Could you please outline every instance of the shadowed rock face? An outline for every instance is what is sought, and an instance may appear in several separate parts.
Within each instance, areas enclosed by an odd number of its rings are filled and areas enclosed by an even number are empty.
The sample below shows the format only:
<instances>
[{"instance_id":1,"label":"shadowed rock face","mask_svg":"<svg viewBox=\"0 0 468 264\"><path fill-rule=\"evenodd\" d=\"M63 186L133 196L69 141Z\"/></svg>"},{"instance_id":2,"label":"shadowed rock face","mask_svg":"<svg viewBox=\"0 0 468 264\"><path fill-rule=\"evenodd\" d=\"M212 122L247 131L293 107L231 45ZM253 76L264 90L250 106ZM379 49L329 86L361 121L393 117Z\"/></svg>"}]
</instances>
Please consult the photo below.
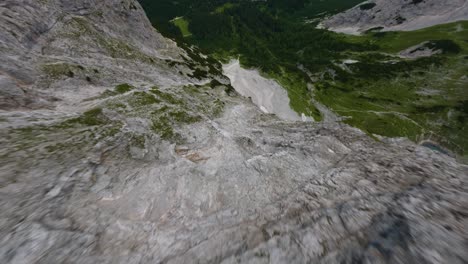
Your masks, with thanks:
<instances>
[{"instance_id":1,"label":"shadowed rock face","mask_svg":"<svg viewBox=\"0 0 468 264\"><path fill-rule=\"evenodd\" d=\"M358 130L334 121L323 123L287 122L262 112L247 99L228 92L222 82L204 85L214 78L224 81L226 77L209 75L204 81L191 77L191 68L203 69L204 65L190 60L187 53L159 35L150 26L137 2L133 1L48 1L3 1L1 5L0 27L1 89L6 95L0 117L0 263L357 263L463 263L467 259L468 227L468 168L450 157L402 139L383 139L377 142ZM131 83L114 90L115 84Z\"/></svg>"},{"instance_id":2,"label":"shadowed rock face","mask_svg":"<svg viewBox=\"0 0 468 264\"><path fill-rule=\"evenodd\" d=\"M351 34L359 34L371 29L379 29L383 31L406 31L415 30L440 24L464 20L468 19L468 0L449 0L451 1L429 0L371 0L357 6L345 12L335 15L328 19L322 22L322 26L333 31Z\"/></svg>"}]
</instances>

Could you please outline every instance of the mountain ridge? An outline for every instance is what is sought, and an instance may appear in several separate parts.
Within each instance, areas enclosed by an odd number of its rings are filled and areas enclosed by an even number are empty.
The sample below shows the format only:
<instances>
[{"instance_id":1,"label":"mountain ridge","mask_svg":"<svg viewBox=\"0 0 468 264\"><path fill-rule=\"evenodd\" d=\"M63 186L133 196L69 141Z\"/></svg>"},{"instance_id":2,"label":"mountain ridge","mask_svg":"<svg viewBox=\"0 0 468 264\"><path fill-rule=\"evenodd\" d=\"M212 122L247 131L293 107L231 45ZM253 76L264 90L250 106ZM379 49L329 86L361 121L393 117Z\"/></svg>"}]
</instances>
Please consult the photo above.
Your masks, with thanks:
<instances>
[{"instance_id":1,"label":"mountain ridge","mask_svg":"<svg viewBox=\"0 0 468 264\"><path fill-rule=\"evenodd\" d=\"M321 122L290 122L263 112L247 98L238 95L222 72L221 63L200 53L198 49L162 38L151 26L138 2L131 0L76 1L66 0L7 0L0 3L0 29L0 44L2 101L0 115L0 263L13 263L330 263L364 262L377 263L399 263L403 260L413 261L462 263L468 256L464 246L468 237L467 230L468 168L451 157L401 138L372 138L360 130L332 119Z\"/></svg>"}]
</instances>

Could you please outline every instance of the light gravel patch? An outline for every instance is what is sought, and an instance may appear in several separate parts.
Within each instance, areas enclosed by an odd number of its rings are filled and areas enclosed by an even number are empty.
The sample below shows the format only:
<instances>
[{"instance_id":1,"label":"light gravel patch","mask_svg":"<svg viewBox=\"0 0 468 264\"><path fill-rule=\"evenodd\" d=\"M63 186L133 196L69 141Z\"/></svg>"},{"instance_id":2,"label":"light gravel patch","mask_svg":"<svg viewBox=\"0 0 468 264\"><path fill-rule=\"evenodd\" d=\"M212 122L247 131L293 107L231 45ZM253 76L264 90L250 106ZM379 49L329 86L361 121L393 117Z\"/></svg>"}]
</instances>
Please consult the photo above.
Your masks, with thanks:
<instances>
[{"instance_id":1,"label":"light gravel patch","mask_svg":"<svg viewBox=\"0 0 468 264\"><path fill-rule=\"evenodd\" d=\"M276 81L262 77L257 70L250 70L244 69L240 66L240 62L237 60L233 60L229 64L223 65L224 74L231 80L231 83L235 90L242 96L251 98L252 102L260 108L262 112L274 114L282 119L292 121L299 121L305 119L290 108L290 101L285 89L279 85Z\"/></svg>"}]
</instances>

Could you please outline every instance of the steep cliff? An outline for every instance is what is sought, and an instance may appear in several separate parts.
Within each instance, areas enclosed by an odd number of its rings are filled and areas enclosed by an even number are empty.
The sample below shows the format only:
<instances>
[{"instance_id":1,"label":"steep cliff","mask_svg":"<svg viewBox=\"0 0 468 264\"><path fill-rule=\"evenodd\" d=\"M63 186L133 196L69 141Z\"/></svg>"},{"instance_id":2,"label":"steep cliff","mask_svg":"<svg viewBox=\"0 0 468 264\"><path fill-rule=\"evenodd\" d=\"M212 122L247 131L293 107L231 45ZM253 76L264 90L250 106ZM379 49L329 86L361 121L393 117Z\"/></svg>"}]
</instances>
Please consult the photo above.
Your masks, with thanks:
<instances>
[{"instance_id":1,"label":"steep cliff","mask_svg":"<svg viewBox=\"0 0 468 264\"><path fill-rule=\"evenodd\" d=\"M398 263L405 262L462 263L467 259L466 244L468 240L468 168L448 156L402 139L372 138L358 130L333 120L322 123L284 121L273 115L263 113L249 99L236 95L222 71L219 63L201 54L194 47L177 47L175 43L162 37L150 25L137 1L105 0L55 0L27 1L7 0L0 3L0 89L2 97L0 119L0 263L7 263L293 263Z\"/></svg>"}]
</instances>

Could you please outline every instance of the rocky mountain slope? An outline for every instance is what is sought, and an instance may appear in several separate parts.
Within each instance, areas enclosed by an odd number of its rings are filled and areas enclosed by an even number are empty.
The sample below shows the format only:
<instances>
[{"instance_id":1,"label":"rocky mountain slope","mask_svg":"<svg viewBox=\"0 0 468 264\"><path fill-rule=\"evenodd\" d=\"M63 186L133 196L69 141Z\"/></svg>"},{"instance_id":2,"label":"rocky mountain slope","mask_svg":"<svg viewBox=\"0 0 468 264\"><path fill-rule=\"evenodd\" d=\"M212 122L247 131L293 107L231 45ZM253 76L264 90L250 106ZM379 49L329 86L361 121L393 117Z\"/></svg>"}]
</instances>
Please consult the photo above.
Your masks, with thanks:
<instances>
[{"instance_id":1,"label":"rocky mountain slope","mask_svg":"<svg viewBox=\"0 0 468 264\"><path fill-rule=\"evenodd\" d=\"M91 86L100 86L110 83L122 82L139 76L143 80L150 80L157 85L171 85L183 82L179 76L168 70L168 66L163 62L167 59L182 60L174 43L163 38L152 27L139 6L132 1L41 1L3 1L0 5L2 17L0 42L3 62L0 68L2 75L2 83L8 83L9 89L0 91L2 108L29 108L46 107L53 104L55 96L59 93L63 95L60 99L65 100L67 105L90 94L81 94L91 90L98 93L99 89L81 89Z\"/></svg>"},{"instance_id":2,"label":"rocky mountain slope","mask_svg":"<svg viewBox=\"0 0 468 264\"><path fill-rule=\"evenodd\" d=\"M333 16L322 22L321 26L334 31L352 34L358 34L371 29L378 29L384 31L407 31L419 29L439 24L453 22L468 19L468 0L452 0L448 1L432 0L372 0L361 4L345 12Z\"/></svg>"},{"instance_id":3,"label":"rocky mountain slope","mask_svg":"<svg viewBox=\"0 0 468 264\"><path fill-rule=\"evenodd\" d=\"M468 257L465 249L468 242L468 168L450 157L402 139L373 139L362 132L334 120L320 123L284 121L273 115L263 113L248 99L236 94L221 71L221 64L202 55L194 48L176 46L172 41L165 39L151 27L138 3L132 0L40 0L7 0L0 3L0 94L0 263L303 263L400 263L404 262L463 263Z\"/></svg>"}]
</instances>

